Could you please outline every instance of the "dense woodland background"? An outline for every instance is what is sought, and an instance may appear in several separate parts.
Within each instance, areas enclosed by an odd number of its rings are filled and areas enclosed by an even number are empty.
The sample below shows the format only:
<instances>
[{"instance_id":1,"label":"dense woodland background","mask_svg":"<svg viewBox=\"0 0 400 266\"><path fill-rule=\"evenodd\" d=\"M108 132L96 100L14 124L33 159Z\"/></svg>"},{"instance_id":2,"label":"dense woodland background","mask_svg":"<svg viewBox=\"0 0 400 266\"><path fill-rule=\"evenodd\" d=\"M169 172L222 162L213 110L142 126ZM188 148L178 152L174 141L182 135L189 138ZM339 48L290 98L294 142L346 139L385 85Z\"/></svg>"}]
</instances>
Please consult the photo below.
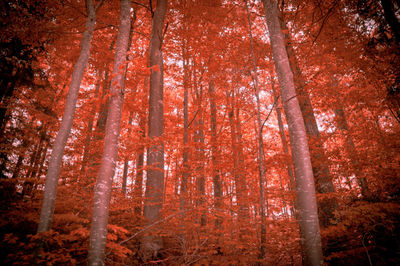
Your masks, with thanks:
<instances>
[{"instance_id":1,"label":"dense woodland background","mask_svg":"<svg viewBox=\"0 0 400 266\"><path fill-rule=\"evenodd\" d=\"M266 15L268 1L178 0L131 1L97 0L16 0L1 2L0 169L0 253L2 265L85 265L91 249L91 265L102 265L94 263L96 217L105 217L108 232L105 250L98 246L100 259L107 265L169 264L240 265L300 265L308 255L301 231L303 210L295 204L301 176L295 176L290 135L272 53ZM305 1L278 1L279 22L296 88L296 93L308 138L318 206L319 230L324 263L331 265L400 265L400 4L398 0L351 0ZM53 215L43 224L45 182L57 135L61 134L68 93L74 86L79 89L72 129L64 132L68 138L59 174L54 169L56 200ZM103 142L111 133L118 142L117 161L110 160L110 172L104 167ZM106 130L107 122L115 114L114 106L122 107L120 129ZM74 81L79 64L85 60L85 52L88 59L81 82ZM149 155L153 148L159 151L164 162L154 166ZM156 106L149 103L149 99L163 105L160 118L149 114ZM110 186L111 198L100 191L102 177ZM158 190L151 192L148 176L156 176ZM95 197L111 204L96 203ZM154 136L156 126L161 133Z\"/></svg>"}]
</instances>

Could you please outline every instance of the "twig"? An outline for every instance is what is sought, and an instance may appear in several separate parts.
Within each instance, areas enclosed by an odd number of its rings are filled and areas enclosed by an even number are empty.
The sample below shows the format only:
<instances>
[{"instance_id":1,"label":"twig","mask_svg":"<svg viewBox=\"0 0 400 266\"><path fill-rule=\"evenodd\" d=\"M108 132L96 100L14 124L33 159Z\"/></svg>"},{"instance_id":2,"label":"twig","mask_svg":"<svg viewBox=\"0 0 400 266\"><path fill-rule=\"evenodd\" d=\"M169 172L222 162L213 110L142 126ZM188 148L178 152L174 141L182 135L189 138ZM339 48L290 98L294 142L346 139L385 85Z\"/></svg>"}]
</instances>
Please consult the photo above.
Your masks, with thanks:
<instances>
[{"instance_id":1,"label":"twig","mask_svg":"<svg viewBox=\"0 0 400 266\"><path fill-rule=\"evenodd\" d=\"M199 110L198 108L194 116L190 122L189 121L188 128L189 128L196 117L199 112Z\"/></svg>"},{"instance_id":2,"label":"twig","mask_svg":"<svg viewBox=\"0 0 400 266\"><path fill-rule=\"evenodd\" d=\"M364 233L362 240L362 244L366 252L369 262L370 266L373 266L369 253L367 247L366 248L364 241L366 233L365 235Z\"/></svg>"},{"instance_id":3,"label":"twig","mask_svg":"<svg viewBox=\"0 0 400 266\"><path fill-rule=\"evenodd\" d=\"M96 5L95 10L96 11L101 7L104 2L104 0L102 0Z\"/></svg>"},{"instance_id":4,"label":"twig","mask_svg":"<svg viewBox=\"0 0 400 266\"><path fill-rule=\"evenodd\" d=\"M148 10L151 11L151 9L147 6L141 3L134 1L132 1L132 3L140 6L143 7Z\"/></svg>"},{"instance_id":5,"label":"twig","mask_svg":"<svg viewBox=\"0 0 400 266\"><path fill-rule=\"evenodd\" d=\"M151 14L152 19L154 15L154 12L152 6L152 0L149 0L149 5L150 9L149 7Z\"/></svg>"},{"instance_id":6,"label":"twig","mask_svg":"<svg viewBox=\"0 0 400 266\"><path fill-rule=\"evenodd\" d=\"M186 212L186 210L183 210L170 215L165 218L161 220L159 220L149 225L137 232L135 234L128 238L119 242L118 245L121 245L131 240L143 232L156 225L164 222L178 215L179 214ZM106 255L107 257L110 253L111 254L111 249Z\"/></svg>"},{"instance_id":7,"label":"twig","mask_svg":"<svg viewBox=\"0 0 400 266\"><path fill-rule=\"evenodd\" d=\"M275 107L280 96L279 94L277 97L276 96L273 104L269 112L269 113L265 119L261 126L261 133L266 122L269 118L272 112Z\"/></svg>"}]
</instances>

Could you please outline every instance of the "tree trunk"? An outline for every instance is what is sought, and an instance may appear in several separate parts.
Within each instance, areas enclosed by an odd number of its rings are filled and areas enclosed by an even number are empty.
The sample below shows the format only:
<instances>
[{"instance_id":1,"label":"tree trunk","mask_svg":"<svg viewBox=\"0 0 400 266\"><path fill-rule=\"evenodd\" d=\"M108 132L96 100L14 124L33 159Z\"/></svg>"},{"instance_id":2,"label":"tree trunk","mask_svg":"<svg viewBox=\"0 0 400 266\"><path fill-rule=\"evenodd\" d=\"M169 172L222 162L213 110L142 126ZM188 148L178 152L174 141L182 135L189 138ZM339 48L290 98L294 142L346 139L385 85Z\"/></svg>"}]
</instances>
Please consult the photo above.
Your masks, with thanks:
<instances>
[{"instance_id":1,"label":"tree trunk","mask_svg":"<svg viewBox=\"0 0 400 266\"><path fill-rule=\"evenodd\" d=\"M80 175L80 180L85 176L85 172L87 164L89 159L90 149L93 132L94 118L95 118L96 110L96 105L94 101L91 110L89 114L90 115L87 128L87 132L84 144L84 148L81 166ZM95 97L99 99L99 93L101 76L100 74L99 79L99 80L96 86L95 91Z\"/></svg>"},{"instance_id":2,"label":"tree trunk","mask_svg":"<svg viewBox=\"0 0 400 266\"><path fill-rule=\"evenodd\" d=\"M218 214L218 209L221 209L222 205L222 188L219 171L219 153L217 145L217 112L215 100L214 83L211 81L209 84L209 90L210 112L210 116L211 116L210 120L211 126L210 124L211 132L211 150L212 172L213 183L214 199L214 206ZM221 226L222 220L218 215L215 221L215 225L218 230Z\"/></svg>"},{"instance_id":3,"label":"tree trunk","mask_svg":"<svg viewBox=\"0 0 400 266\"><path fill-rule=\"evenodd\" d=\"M125 196L127 192L127 183L128 173L129 163L129 159L126 155L126 158L124 158L123 174L122 181L122 191ZM128 126L129 124L128 133L128 137L130 136L131 132L132 118L132 114L130 111L129 115ZM126 69L125 72L126 74Z\"/></svg>"},{"instance_id":4,"label":"tree trunk","mask_svg":"<svg viewBox=\"0 0 400 266\"><path fill-rule=\"evenodd\" d=\"M254 91L256 99L256 106L257 128L258 156L259 177L260 195L260 206L261 226L260 239L261 237L260 258L264 258L266 250L266 229L265 208L264 206L265 202L265 198L264 191L266 187L266 168L264 158L264 152L262 131L263 127L261 120L261 106L259 96L259 82L257 72L256 58L255 58L253 41L250 16L247 1L245 0L245 4L249 27L249 33L251 48L251 54L253 66L253 75Z\"/></svg>"},{"instance_id":5,"label":"tree trunk","mask_svg":"<svg viewBox=\"0 0 400 266\"><path fill-rule=\"evenodd\" d=\"M288 144L286 137L285 130L283 125L281 108L277 102L276 110L277 120L278 120L279 134L281 139L283 151L286 157L290 159L290 156ZM292 163L288 161L287 166L287 170L289 178L289 186L288 190L290 191L294 191L295 187L295 180ZM275 100L276 101L277 101L279 97L274 85L275 85L274 81L272 79L271 84L272 89ZM290 201L290 211L291 211L290 215L294 215L295 211L295 206L294 202Z\"/></svg>"},{"instance_id":6,"label":"tree trunk","mask_svg":"<svg viewBox=\"0 0 400 266\"><path fill-rule=\"evenodd\" d=\"M204 164L204 130L203 113L202 104L203 94L203 90L202 85L194 84L195 88L195 100L197 107L197 118L195 121L194 126L195 130L194 134L195 150L195 163L196 167L194 172L196 177L197 192L196 201L196 206L200 213L200 225L205 227L206 223L205 205L204 207L205 199L205 187Z\"/></svg>"},{"instance_id":7,"label":"tree trunk","mask_svg":"<svg viewBox=\"0 0 400 266\"><path fill-rule=\"evenodd\" d=\"M281 139L282 145L283 150L285 155L289 158L290 156L288 145L284 128L282 118L281 107L276 106L276 110L277 120L278 120L279 134ZM290 182L290 189L288 190L293 190L295 185L294 175L293 172L293 168L291 163L288 163L287 168L289 178ZM275 102L278 98L278 95L275 88L274 83L272 83L272 88L275 100Z\"/></svg>"},{"instance_id":8,"label":"tree trunk","mask_svg":"<svg viewBox=\"0 0 400 266\"><path fill-rule=\"evenodd\" d=\"M142 189L143 178L144 155L145 147L142 145L140 145L137 153L136 168L136 175L135 182L134 191L133 195L135 204L134 208L134 212L138 217L142 215L143 187ZM146 127L145 114L141 112L140 114L139 112L139 125L141 132L141 136L140 141L142 144L146 135Z\"/></svg>"},{"instance_id":9,"label":"tree trunk","mask_svg":"<svg viewBox=\"0 0 400 266\"><path fill-rule=\"evenodd\" d=\"M88 152L89 152L87 161L89 165L86 165L84 170L86 174L82 177L86 178L81 181L86 184L85 189L92 191L94 186L100 165L104 139L107 118L110 101L108 96L110 93L110 86L111 84L109 72L108 62L107 61L105 68L104 78L103 82L101 95L99 95L99 104L97 112L98 116L95 127L93 131ZM112 50L114 46L115 42L113 41L110 46L110 50Z\"/></svg>"},{"instance_id":10,"label":"tree trunk","mask_svg":"<svg viewBox=\"0 0 400 266\"><path fill-rule=\"evenodd\" d=\"M186 208L187 192L187 188L188 180L190 175L189 156L189 124L188 103L189 81L188 64L185 42L187 40L183 40L182 54L183 58L183 85L184 89L183 110L183 118L184 122L183 129L183 151L182 174L180 192L180 208L182 211Z\"/></svg>"},{"instance_id":11,"label":"tree trunk","mask_svg":"<svg viewBox=\"0 0 400 266\"><path fill-rule=\"evenodd\" d=\"M389 25L395 37L397 44L400 44L400 23L395 11L396 10L393 4L392 0L380 0L382 6L384 11L384 15L385 19Z\"/></svg>"},{"instance_id":12,"label":"tree trunk","mask_svg":"<svg viewBox=\"0 0 400 266\"><path fill-rule=\"evenodd\" d=\"M314 176L316 185L316 189L318 193L328 193L335 192L335 188L332 181L330 174L328 162L323 145L311 102L310 96L306 88L306 84L296 59L293 47L290 45L291 41L288 30L284 21L280 21L282 28L286 32L284 35L286 42L286 49L288 56L291 69L294 74L295 89L296 91L300 107L303 117L308 137ZM319 216L320 226L325 227L331 225L331 220L335 219L334 213L337 208L337 203L335 198L329 198L329 197L318 201Z\"/></svg>"},{"instance_id":13,"label":"tree trunk","mask_svg":"<svg viewBox=\"0 0 400 266\"><path fill-rule=\"evenodd\" d=\"M66 143L71 130L76 107L76 103L81 82L85 69L87 65L90 53L90 46L96 19L96 11L102 3L102 0L95 8L93 5L92 0L86 0L86 4L88 17L86 24L86 28L81 41L81 53L75 65L66 101L64 113L60 128L54 143L48 169L46 180L43 200L37 232L39 233L49 231L51 226L56 198L59 175Z\"/></svg>"},{"instance_id":14,"label":"tree trunk","mask_svg":"<svg viewBox=\"0 0 400 266\"><path fill-rule=\"evenodd\" d=\"M248 218L248 206L247 200L245 196L246 192L246 187L242 171L243 169L241 154L242 155L240 140L241 141L240 133L238 132L239 114L239 109L235 103L235 95L233 89L231 92L232 95L227 94L227 105L230 109L228 114L231 131L231 144L233 164L233 175L235 184L236 194L238 209L238 221L241 226ZM240 236L241 235L245 232L241 232ZM242 226L239 227L243 228Z\"/></svg>"},{"instance_id":15,"label":"tree trunk","mask_svg":"<svg viewBox=\"0 0 400 266\"><path fill-rule=\"evenodd\" d=\"M118 142L120 131L120 124L123 101L125 76L126 54L128 50L129 38L129 34L131 25L130 6L130 0L121 0L120 23L116 45L112 78L110 90L111 96L106 125L104 145L100 170L94 192L94 204L91 225L90 242L88 260L88 265L103 265L105 256L104 251L106 243L108 219L109 208L113 177L115 172L115 166L118 155Z\"/></svg>"},{"instance_id":16,"label":"tree trunk","mask_svg":"<svg viewBox=\"0 0 400 266\"><path fill-rule=\"evenodd\" d=\"M128 173L129 161L129 157L125 155L124 162L123 172L122 183L122 191L124 195L126 195L127 189L127 181ZM129 34L129 38L127 47L127 52L129 51L132 43L133 30L135 21L136 21L136 12L137 11L133 10L133 18L131 22ZM132 113L130 112L129 114L128 125L131 126L132 124ZM124 80L126 80L126 76L128 64L125 64L125 68L123 81ZM131 131L131 127L129 127L128 132L128 136L130 136ZM129 61L129 58L127 54L126 57L126 61ZM125 86L120 89L125 90Z\"/></svg>"},{"instance_id":17,"label":"tree trunk","mask_svg":"<svg viewBox=\"0 0 400 266\"><path fill-rule=\"evenodd\" d=\"M39 180L45 166L45 162L48 149L50 148L50 143L48 139L47 142L42 154L41 158L39 162L39 168L37 172L36 179Z\"/></svg>"},{"instance_id":18,"label":"tree trunk","mask_svg":"<svg viewBox=\"0 0 400 266\"><path fill-rule=\"evenodd\" d=\"M297 206L299 213L298 217L300 226L301 242L303 254L303 263L306 265L323 265L323 261L317 209L315 187L310 154L304 122L296 94L293 77L284 43L284 38L280 27L276 2L269 0L263 0L271 43L273 56L281 90L281 94L285 112L288 122L296 182Z\"/></svg>"},{"instance_id":19,"label":"tree trunk","mask_svg":"<svg viewBox=\"0 0 400 266\"><path fill-rule=\"evenodd\" d=\"M334 109L334 110L337 123L337 127L342 131L345 138L345 149L350 159L351 164L355 175L361 189L361 194L363 198L368 200L371 196L370 192L368 188L366 178L362 176L361 168L358 156L355 145L349 131L349 127L342 107L338 107Z\"/></svg>"},{"instance_id":20,"label":"tree trunk","mask_svg":"<svg viewBox=\"0 0 400 266\"><path fill-rule=\"evenodd\" d=\"M156 8L152 20L152 26L150 44L150 65L151 69L150 80L149 107L149 128L148 133L149 137L152 141L152 145L148 148L147 157L147 167L148 165L144 207L143 214L147 224L155 223L160 217L160 212L163 201L164 177L164 146L161 138L164 131L163 104L163 57L162 52L163 30L164 20L167 8L167 0L158 0ZM146 262L151 256L157 256L159 250L163 247L162 238L158 236L152 236L148 234L142 237L141 248L141 252Z\"/></svg>"}]
</instances>

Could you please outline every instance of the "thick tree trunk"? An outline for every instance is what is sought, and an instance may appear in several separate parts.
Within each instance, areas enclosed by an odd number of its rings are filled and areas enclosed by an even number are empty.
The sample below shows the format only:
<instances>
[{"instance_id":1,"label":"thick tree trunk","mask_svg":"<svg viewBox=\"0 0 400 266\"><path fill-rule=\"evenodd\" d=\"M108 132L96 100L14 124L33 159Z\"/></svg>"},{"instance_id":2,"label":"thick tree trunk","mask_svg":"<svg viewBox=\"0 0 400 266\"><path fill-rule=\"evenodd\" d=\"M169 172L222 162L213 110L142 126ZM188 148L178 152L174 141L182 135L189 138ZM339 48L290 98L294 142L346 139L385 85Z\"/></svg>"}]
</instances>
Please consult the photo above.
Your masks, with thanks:
<instances>
[{"instance_id":1,"label":"thick tree trunk","mask_svg":"<svg viewBox=\"0 0 400 266\"><path fill-rule=\"evenodd\" d=\"M118 155L118 142L120 131L120 124L123 101L125 76L126 54L128 50L129 38L129 34L131 25L130 6L130 0L121 0L120 21L115 53L112 80L110 89L111 95L109 108L106 125L106 131L100 170L94 192L94 203L91 226L90 242L88 260L88 265L103 265L105 256L104 251L106 243L108 219L109 208L113 177L115 172L115 166Z\"/></svg>"},{"instance_id":2,"label":"thick tree trunk","mask_svg":"<svg viewBox=\"0 0 400 266\"><path fill-rule=\"evenodd\" d=\"M147 224L153 223L159 219L163 201L164 179L164 146L161 138L164 131L163 104L163 57L162 52L163 30L164 20L167 8L167 0L158 0L152 21L152 25L150 45L150 65L151 69L150 80L149 109L149 127L148 134L153 144L148 148L147 157L147 163L148 167L147 176L144 207L143 214ZM141 251L145 260L147 260L152 256L157 256L159 250L163 247L162 238L158 236L145 235L142 239L141 247Z\"/></svg>"},{"instance_id":3,"label":"thick tree trunk","mask_svg":"<svg viewBox=\"0 0 400 266\"><path fill-rule=\"evenodd\" d=\"M335 192L335 188L333 184L329 169L328 161L320 134L309 94L306 88L306 83L303 77L296 58L293 47L291 45L291 39L285 21L281 21L281 27L286 32L284 35L286 42L286 50L288 55L289 61L294 77L295 87L300 107L303 117L308 137L314 176L317 193L328 193ZM335 219L334 215L337 205L336 199L330 197L317 201L319 212L319 219L321 227L326 227L331 225L331 220Z\"/></svg>"},{"instance_id":4,"label":"thick tree trunk","mask_svg":"<svg viewBox=\"0 0 400 266\"><path fill-rule=\"evenodd\" d=\"M59 175L66 143L71 130L76 107L76 103L81 82L85 69L87 65L90 53L90 46L96 19L96 10L102 2L95 8L93 5L92 0L86 0L88 18L86 24L86 28L81 41L81 53L75 65L66 101L64 113L60 128L54 143L48 169L46 180L43 200L37 233L49 231L51 226L56 198Z\"/></svg>"},{"instance_id":5,"label":"thick tree trunk","mask_svg":"<svg viewBox=\"0 0 400 266\"><path fill-rule=\"evenodd\" d=\"M282 99L288 123L296 181L297 206L299 213L298 217L300 226L301 242L303 254L303 263L306 265L322 265L323 261L320 234L314 180L310 155L304 122L296 94L293 77L284 43L284 38L280 27L276 2L269 0L263 0L271 43L273 56L281 90Z\"/></svg>"}]
</instances>

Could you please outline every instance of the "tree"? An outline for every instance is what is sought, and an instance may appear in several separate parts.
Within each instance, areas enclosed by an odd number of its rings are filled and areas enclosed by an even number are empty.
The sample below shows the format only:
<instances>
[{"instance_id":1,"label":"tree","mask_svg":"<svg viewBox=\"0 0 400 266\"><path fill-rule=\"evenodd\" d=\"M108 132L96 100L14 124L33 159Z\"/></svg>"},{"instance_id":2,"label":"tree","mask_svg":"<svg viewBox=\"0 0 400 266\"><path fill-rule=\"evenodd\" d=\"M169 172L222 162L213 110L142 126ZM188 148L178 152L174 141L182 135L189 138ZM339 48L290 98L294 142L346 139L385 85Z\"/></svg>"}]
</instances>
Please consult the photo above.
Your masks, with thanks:
<instances>
[{"instance_id":1,"label":"tree","mask_svg":"<svg viewBox=\"0 0 400 266\"><path fill-rule=\"evenodd\" d=\"M261 232L260 236L261 240L260 255L261 258L264 258L266 250L265 246L266 242L265 207L265 197L264 192L266 185L266 169L264 152L263 135L262 131L263 129L263 125L261 121L261 107L259 94L260 92L259 82L257 73L257 69L256 58L255 59L253 40L251 24L247 1L245 0L245 5L249 26L249 32L251 48L251 55L253 67L253 73L252 73L255 98L256 98L257 131L258 153L259 181L260 191L260 204L261 226Z\"/></svg>"},{"instance_id":2,"label":"tree","mask_svg":"<svg viewBox=\"0 0 400 266\"><path fill-rule=\"evenodd\" d=\"M27 0L0 2L2 33L0 43L6 43L0 54L0 67L4 67L2 88L14 88L11 98L3 99L0 105L6 112L0 150L4 177L0 182L0 260L4 265L20 264L87 265L90 242L104 246L91 254L105 254L104 264L131 265L153 264L244 265L275 264L300 265L319 249L318 243L306 243L307 232L318 234L316 219L307 224L304 219L316 217L314 198L300 189L304 182L318 190L318 165L329 170L328 180L335 192L316 194L319 202L334 199L337 204L328 225L319 219L324 260L327 265L378 264L398 265L400 181L400 125L396 119L399 105L396 79L398 56L395 36L385 16L381 1L313 1L306 4L291 0L279 1L281 26L293 78L297 98L304 88L310 98L304 100L315 117L302 113L306 129L319 129L320 144L316 145L298 126L301 116L293 103L280 74L280 89L271 52L270 38L266 33L265 13L261 1L247 0L247 11L243 1L197 0L168 2L168 15L156 34L151 35L156 16L156 1L131 1L137 21L131 20L133 42L116 76L113 72L121 9L113 1L105 2L96 14L96 28L91 42L90 57L81 84L71 131L64 151L51 230L36 235L45 177L53 141L57 135L75 62L80 53L79 41L85 29L85 0L56 1ZM120 117L117 158L114 144L111 167L101 166L103 146L108 149L110 141L107 123L113 122L112 99L121 95L112 93L122 79L123 101ZM162 98L152 98L152 104L162 102L162 122L154 120L154 108L148 137L148 106L150 74L163 84ZM150 159L145 152L156 145L164 164L147 165L143 160ZM307 153L300 153L298 147L308 142L314 174L313 185ZM162 53L162 64L149 62L150 50ZM148 170L150 178L157 171L156 187L145 183ZM314 165L313 150L319 145L324 150ZM149 41L156 35L163 44L149 47ZM269 182L260 182L260 162ZM144 191L161 192L153 198L144 198ZM362 178L372 197L363 197ZM41 242L40 256L33 257L37 241ZM299 203L303 198L302 209L295 205L296 183ZM162 134L154 136L154 126L163 126ZM10 42L19 39L22 46L13 47ZM100 197L100 183L108 187ZM101 225L93 223L91 236L91 218L101 221ZM286 105L286 115L279 113L281 105ZM296 178L293 171L292 149L296 168ZM149 209L158 215L148 219ZM146 255L144 240L150 240ZM113 178L105 170L115 169ZM95 203L107 208L92 208ZM297 99L302 110L302 98ZM32 68L32 75L24 72Z\"/></svg>"},{"instance_id":3,"label":"tree","mask_svg":"<svg viewBox=\"0 0 400 266\"><path fill-rule=\"evenodd\" d=\"M304 122L296 95L293 77L284 43L284 39L279 22L276 1L264 0L263 3L265 11L270 38L275 66L281 91L281 95L288 123L296 181L297 207L299 211L298 217L299 221L303 254L303 261L305 265L322 265L323 261L316 200L314 180L312 169L311 161Z\"/></svg>"},{"instance_id":4,"label":"tree","mask_svg":"<svg viewBox=\"0 0 400 266\"><path fill-rule=\"evenodd\" d=\"M77 98L81 82L90 54L90 45L96 21L96 13L104 1L100 1L96 6L93 5L92 0L86 0L86 9L88 17L86 24L86 28L81 41L81 53L75 65L66 101L65 109L59 132L52 147L52 153L49 164L44 193L38 228L37 232L40 233L50 230L57 193L58 180L64 151L67 140L70 133L75 112Z\"/></svg>"},{"instance_id":5,"label":"tree","mask_svg":"<svg viewBox=\"0 0 400 266\"><path fill-rule=\"evenodd\" d=\"M216 209L220 209L222 204L222 190L220 174L219 169L219 150L217 146L217 137L218 139L217 130L217 110L215 100L214 81L210 81L209 84L208 89L210 105L210 119L211 141L211 146L212 176L213 183L214 201L214 205ZM220 217L217 216L215 223L217 229L220 228L222 222Z\"/></svg>"},{"instance_id":6,"label":"tree","mask_svg":"<svg viewBox=\"0 0 400 266\"><path fill-rule=\"evenodd\" d=\"M111 82L110 93L111 92L109 109L107 117L105 138L100 170L97 180L94 193L94 202L91 226L90 241L88 260L88 265L102 265L104 260L105 255L104 251L107 238L107 231L109 207L113 178L115 171L115 164L118 158L118 143L120 131L120 124L123 101L126 66L126 56L128 49L130 31L131 25L130 4L130 0L121 0L120 15L120 22L115 52L115 56Z\"/></svg>"},{"instance_id":7,"label":"tree","mask_svg":"<svg viewBox=\"0 0 400 266\"><path fill-rule=\"evenodd\" d=\"M163 202L164 180L164 147L162 139L162 135L164 130L163 105L163 63L162 44L164 36L163 28L165 15L167 10L167 0L158 0L152 19L152 25L149 54L150 58L149 62L151 70L150 79L149 108L148 131L148 135L153 142L147 150L147 163L148 167L143 215L146 220L146 223L150 224L156 221L160 218L160 212ZM163 246L161 237L157 236L146 235L142 237L141 250L144 256L145 260L152 256L157 256L158 252Z\"/></svg>"}]
</instances>

